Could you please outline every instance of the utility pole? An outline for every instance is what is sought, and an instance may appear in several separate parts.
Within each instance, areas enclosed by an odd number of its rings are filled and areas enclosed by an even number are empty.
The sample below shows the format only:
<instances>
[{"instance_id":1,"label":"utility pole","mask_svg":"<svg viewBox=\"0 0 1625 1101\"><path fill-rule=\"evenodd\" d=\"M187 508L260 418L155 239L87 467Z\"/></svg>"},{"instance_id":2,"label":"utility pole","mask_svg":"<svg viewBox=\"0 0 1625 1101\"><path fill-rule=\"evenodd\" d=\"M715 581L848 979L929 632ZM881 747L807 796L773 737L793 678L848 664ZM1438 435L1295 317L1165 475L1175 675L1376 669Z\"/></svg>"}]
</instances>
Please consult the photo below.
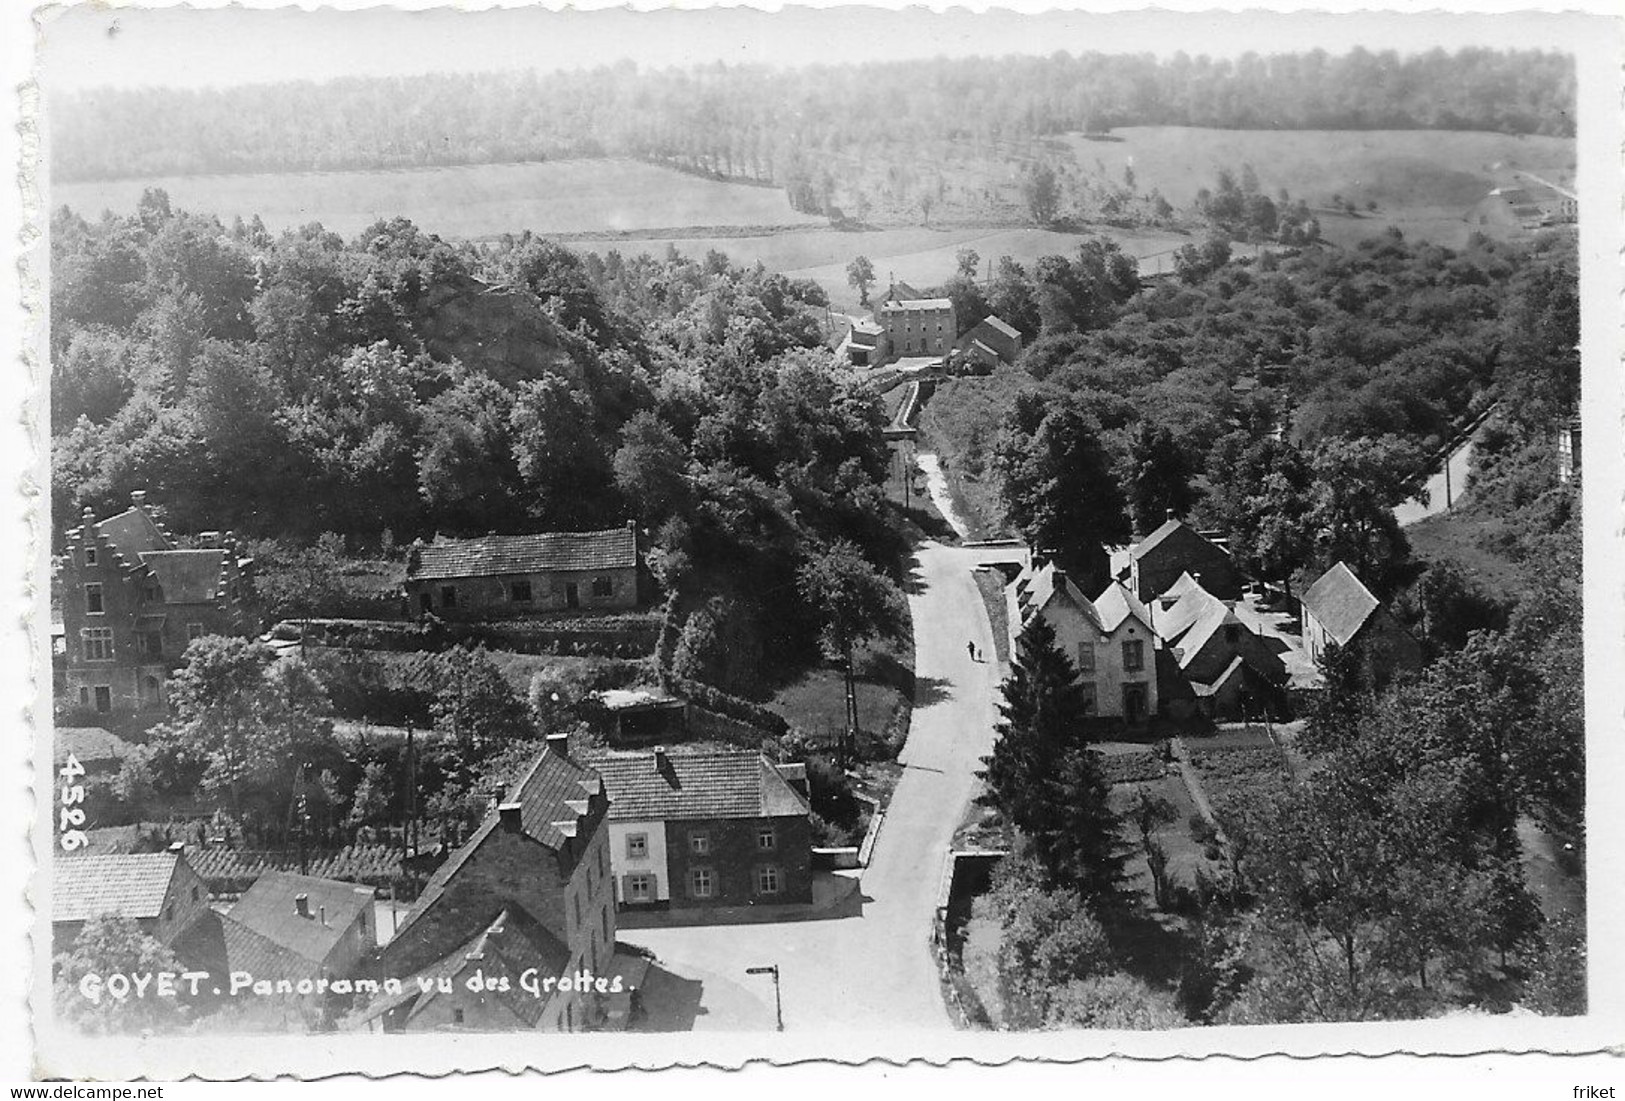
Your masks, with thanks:
<instances>
[{"instance_id":1,"label":"utility pole","mask_svg":"<svg viewBox=\"0 0 1625 1101\"><path fill-rule=\"evenodd\" d=\"M763 974L770 974L773 980L775 993L776 1029L779 1033L784 1031L780 982L780 973L778 965L748 967L745 972L752 975Z\"/></svg>"}]
</instances>

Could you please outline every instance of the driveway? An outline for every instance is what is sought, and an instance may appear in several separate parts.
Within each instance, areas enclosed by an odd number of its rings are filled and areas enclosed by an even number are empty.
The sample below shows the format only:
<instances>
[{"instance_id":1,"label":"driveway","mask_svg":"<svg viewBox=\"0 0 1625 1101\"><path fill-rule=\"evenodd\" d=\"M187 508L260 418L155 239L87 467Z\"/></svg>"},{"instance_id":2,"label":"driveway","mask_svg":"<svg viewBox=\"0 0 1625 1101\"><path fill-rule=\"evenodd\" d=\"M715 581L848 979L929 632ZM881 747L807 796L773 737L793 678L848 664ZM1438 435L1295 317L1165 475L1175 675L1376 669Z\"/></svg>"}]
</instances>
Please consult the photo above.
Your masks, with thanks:
<instances>
[{"instance_id":1,"label":"driveway","mask_svg":"<svg viewBox=\"0 0 1625 1101\"><path fill-rule=\"evenodd\" d=\"M998 678L994 664L969 660L966 643L973 640L984 655L993 652L990 628L970 572L973 565L1008 554L1008 549L955 548L927 542L917 551L909 601L916 643L917 698L910 735L900 758L905 768L862 881L862 915L823 921L622 931L619 939L651 949L667 972L702 984L695 1029L773 1029L772 977L745 974L746 967L778 965L781 975L785 1030L951 1029L929 943L945 851L974 790L980 759L991 750Z\"/></svg>"}]
</instances>

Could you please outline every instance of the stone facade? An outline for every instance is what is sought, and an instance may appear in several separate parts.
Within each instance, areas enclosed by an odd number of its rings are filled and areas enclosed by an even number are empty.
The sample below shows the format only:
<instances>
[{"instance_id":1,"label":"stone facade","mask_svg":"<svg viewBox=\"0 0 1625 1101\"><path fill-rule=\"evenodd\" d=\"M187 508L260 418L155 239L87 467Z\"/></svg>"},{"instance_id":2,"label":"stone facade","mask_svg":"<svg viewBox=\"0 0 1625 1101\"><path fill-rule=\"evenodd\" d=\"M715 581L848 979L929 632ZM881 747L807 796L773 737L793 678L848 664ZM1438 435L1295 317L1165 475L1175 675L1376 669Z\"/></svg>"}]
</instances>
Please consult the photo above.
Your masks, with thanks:
<instances>
[{"instance_id":1,"label":"stone facade","mask_svg":"<svg viewBox=\"0 0 1625 1101\"><path fill-rule=\"evenodd\" d=\"M665 822L665 842L671 891L669 903L673 909L811 903L812 897L811 844L810 823L805 815L765 818L674 820ZM768 836L772 837L772 848L763 847Z\"/></svg>"}]
</instances>

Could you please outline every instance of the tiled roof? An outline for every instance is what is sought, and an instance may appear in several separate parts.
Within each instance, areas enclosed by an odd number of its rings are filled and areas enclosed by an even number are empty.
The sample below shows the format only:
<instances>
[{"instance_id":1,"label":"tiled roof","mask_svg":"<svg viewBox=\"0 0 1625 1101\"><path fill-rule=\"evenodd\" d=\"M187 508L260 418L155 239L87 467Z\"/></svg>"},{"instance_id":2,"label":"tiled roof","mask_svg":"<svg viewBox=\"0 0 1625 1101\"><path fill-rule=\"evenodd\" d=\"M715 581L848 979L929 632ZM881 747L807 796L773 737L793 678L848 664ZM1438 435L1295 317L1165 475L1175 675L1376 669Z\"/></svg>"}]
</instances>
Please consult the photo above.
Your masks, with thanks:
<instances>
[{"instance_id":1,"label":"tiled roof","mask_svg":"<svg viewBox=\"0 0 1625 1101\"><path fill-rule=\"evenodd\" d=\"M995 314L989 314L980 324L988 326L1008 337L1019 338L1019 332Z\"/></svg>"},{"instance_id":2,"label":"tiled roof","mask_svg":"<svg viewBox=\"0 0 1625 1101\"><path fill-rule=\"evenodd\" d=\"M1302 604L1326 630L1340 646L1347 645L1380 603L1345 563L1339 562L1319 578L1302 597Z\"/></svg>"},{"instance_id":3,"label":"tiled roof","mask_svg":"<svg viewBox=\"0 0 1625 1101\"><path fill-rule=\"evenodd\" d=\"M151 569L163 590L163 599L166 604L212 603L220 596L228 562L226 549L202 549L151 551L140 553L140 561Z\"/></svg>"},{"instance_id":4,"label":"tiled roof","mask_svg":"<svg viewBox=\"0 0 1625 1101\"><path fill-rule=\"evenodd\" d=\"M95 525L97 532L111 543L117 551L133 564L139 555L147 552L171 549L171 543L143 508L131 507L125 511L100 522Z\"/></svg>"},{"instance_id":5,"label":"tiled roof","mask_svg":"<svg viewBox=\"0 0 1625 1101\"><path fill-rule=\"evenodd\" d=\"M637 565L636 533L629 525L617 528L588 532L559 532L518 535L495 535L465 540L442 539L413 550L417 562L408 559L408 579L477 577L553 571L627 568Z\"/></svg>"},{"instance_id":6,"label":"tiled roof","mask_svg":"<svg viewBox=\"0 0 1625 1101\"><path fill-rule=\"evenodd\" d=\"M1151 630L1151 616L1145 605L1125 586L1114 580L1094 603L1094 608L1102 630L1108 633L1115 631L1129 617L1136 618L1147 630Z\"/></svg>"},{"instance_id":7,"label":"tiled roof","mask_svg":"<svg viewBox=\"0 0 1625 1101\"><path fill-rule=\"evenodd\" d=\"M610 819L643 821L773 817L808 814L808 805L761 753L749 750L679 751L666 752L664 767L658 767L655 753L598 753L588 759L603 778L610 801Z\"/></svg>"},{"instance_id":8,"label":"tiled roof","mask_svg":"<svg viewBox=\"0 0 1625 1101\"><path fill-rule=\"evenodd\" d=\"M1153 549L1176 532L1184 528L1184 524L1176 519L1170 519L1133 547L1130 552L1131 557L1137 560Z\"/></svg>"},{"instance_id":9,"label":"tiled roof","mask_svg":"<svg viewBox=\"0 0 1625 1101\"><path fill-rule=\"evenodd\" d=\"M102 914L113 914L133 919L153 918L159 915L180 858L176 852L138 854L58 856L53 861L53 888L52 915L55 922L83 921Z\"/></svg>"},{"instance_id":10,"label":"tiled roof","mask_svg":"<svg viewBox=\"0 0 1625 1101\"><path fill-rule=\"evenodd\" d=\"M504 802L520 804L521 832L556 851L564 847L566 839L561 824L573 831L579 814L585 813L586 801L604 789L597 774L576 761L551 750L544 750L508 794ZM452 880L499 823L499 811L493 810L462 846L436 870L411 910L396 930L396 938L442 897Z\"/></svg>"},{"instance_id":11,"label":"tiled roof","mask_svg":"<svg viewBox=\"0 0 1625 1101\"><path fill-rule=\"evenodd\" d=\"M233 971L246 971L260 978L296 980L320 975L321 964L279 943L261 932L233 919L229 913L219 918L227 967Z\"/></svg>"},{"instance_id":12,"label":"tiled roof","mask_svg":"<svg viewBox=\"0 0 1625 1101\"><path fill-rule=\"evenodd\" d=\"M949 310L953 308L951 299L945 298L916 298L899 299L884 306L883 310L893 311L898 310Z\"/></svg>"},{"instance_id":13,"label":"tiled roof","mask_svg":"<svg viewBox=\"0 0 1625 1101\"><path fill-rule=\"evenodd\" d=\"M314 963L322 963L358 915L373 906L374 890L352 883L280 871L269 871L262 874L226 915L230 922L250 930L286 950ZM306 894L309 916L301 916L296 909L295 897Z\"/></svg>"},{"instance_id":14,"label":"tiled roof","mask_svg":"<svg viewBox=\"0 0 1625 1101\"><path fill-rule=\"evenodd\" d=\"M57 727L53 733L53 761L55 768L64 765L70 752L81 764L121 760L130 754L132 746L111 732L99 727Z\"/></svg>"},{"instance_id":15,"label":"tiled roof","mask_svg":"<svg viewBox=\"0 0 1625 1101\"><path fill-rule=\"evenodd\" d=\"M477 966L487 974L517 976L527 968L536 967L542 977L562 975L569 963L569 949L521 907L512 905L502 910L490 924L451 952L404 980L401 994L375 999L346 1023L353 1026L372 1020L402 1005L415 1002L408 1017L421 1013L438 995L438 979L455 977L469 966ZM484 995L502 1002L527 1026L534 1026L545 1011L550 998L537 998L522 990L514 980L507 991L487 991ZM467 994L466 987L454 983L458 995ZM428 994L419 982L426 979Z\"/></svg>"}]
</instances>

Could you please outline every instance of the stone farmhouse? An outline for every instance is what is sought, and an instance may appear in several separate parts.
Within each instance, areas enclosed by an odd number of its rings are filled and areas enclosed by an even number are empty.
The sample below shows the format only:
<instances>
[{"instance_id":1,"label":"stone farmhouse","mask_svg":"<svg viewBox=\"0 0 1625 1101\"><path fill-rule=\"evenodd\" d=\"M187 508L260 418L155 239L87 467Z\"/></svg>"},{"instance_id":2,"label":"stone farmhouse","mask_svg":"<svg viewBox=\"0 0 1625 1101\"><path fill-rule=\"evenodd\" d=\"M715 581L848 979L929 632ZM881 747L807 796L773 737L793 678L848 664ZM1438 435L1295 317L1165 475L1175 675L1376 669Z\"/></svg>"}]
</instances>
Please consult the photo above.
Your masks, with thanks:
<instances>
[{"instance_id":1,"label":"stone farmhouse","mask_svg":"<svg viewBox=\"0 0 1625 1101\"><path fill-rule=\"evenodd\" d=\"M601 753L588 758L607 788L610 800L608 827L616 899L621 911L712 908L811 903L812 897L810 806L805 793L760 751L737 749L692 751L657 749L649 753Z\"/></svg>"},{"instance_id":2,"label":"stone farmhouse","mask_svg":"<svg viewBox=\"0 0 1625 1101\"><path fill-rule=\"evenodd\" d=\"M1357 649L1372 679L1379 684L1395 672L1420 668L1423 657L1421 646L1345 563L1338 562L1311 585L1302 598L1302 636L1309 660L1319 664L1330 645Z\"/></svg>"},{"instance_id":3,"label":"stone farmhouse","mask_svg":"<svg viewBox=\"0 0 1625 1101\"><path fill-rule=\"evenodd\" d=\"M875 320L884 328L889 354L896 356L946 356L954 346L957 335L956 318L952 300L945 298L926 298L906 284L893 283L885 294L877 301L874 311Z\"/></svg>"},{"instance_id":4,"label":"stone farmhouse","mask_svg":"<svg viewBox=\"0 0 1625 1101\"><path fill-rule=\"evenodd\" d=\"M1206 591L1223 600L1235 600L1241 596L1240 577L1227 550L1212 538L1191 528L1170 514L1166 522L1131 548L1129 556L1129 586L1141 602L1155 600L1175 585L1183 574L1190 574Z\"/></svg>"},{"instance_id":5,"label":"stone farmhouse","mask_svg":"<svg viewBox=\"0 0 1625 1101\"><path fill-rule=\"evenodd\" d=\"M98 714L162 712L167 702L166 683L190 641L204 635L246 633L253 625L247 608L252 560L240 554L231 533L203 532L186 548L147 510L145 492L136 491L130 509L98 522L87 508L80 526L68 530L58 578L66 649L63 685L69 707Z\"/></svg>"},{"instance_id":6,"label":"stone farmhouse","mask_svg":"<svg viewBox=\"0 0 1625 1101\"><path fill-rule=\"evenodd\" d=\"M572 609L631 609L639 603L639 550L635 522L628 521L624 526L600 531L494 535L470 539L437 538L433 543L414 542L408 550L403 590L410 614L433 614L445 619L519 617L531 614Z\"/></svg>"},{"instance_id":7,"label":"stone farmhouse","mask_svg":"<svg viewBox=\"0 0 1625 1101\"><path fill-rule=\"evenodd\" d=\"M996 315L990 314L959 338L954 350L967 362L988 369L1004 364L1014 364L1022 349L1022 339L1019 332Z\"/></svg>"},{"instance_id":8,"label":"stone farmhouse","mask_svg":"<svg viewBox=\"0 0 1625 1101\"><path fill-rule=\"evenodd\" d=\"M615 912L605 786L596 773L569 754L567 736L556 734L499 805L465 843L435 873L393 937L378 954L373 969L379 976L403 978L403 991L374 1000L351 1019L351 1023L389 1031L511 1029L577 1031L602 1025L611 1010L605 994L580 976L606 977L614 966ZM514 963L511 981L530 969L540 995L517 989L471 989L466 980L476 972L504 974L502 960Z\"/></svg>"},{"instance_id":9,"label":"stone farmhouse","mask_svg":"<svg viewBox=\"0 0 1625 1101\"><path fill-rule=\"evenodd\" d=\"M1016 652L1020 634L1036 619L1042 617L1055 632L1057 643L1077 667L1093 716L1120 719L1133 725L1144 722L1159 712L1157 665L1161 643L1151 625L1151 613L1126 587L1114 581L1096 601L1089 601L1064 572L1052 563L1035 562L1006 587L1006 612L1012 655Z\"/></svg>"}]
</instances>

